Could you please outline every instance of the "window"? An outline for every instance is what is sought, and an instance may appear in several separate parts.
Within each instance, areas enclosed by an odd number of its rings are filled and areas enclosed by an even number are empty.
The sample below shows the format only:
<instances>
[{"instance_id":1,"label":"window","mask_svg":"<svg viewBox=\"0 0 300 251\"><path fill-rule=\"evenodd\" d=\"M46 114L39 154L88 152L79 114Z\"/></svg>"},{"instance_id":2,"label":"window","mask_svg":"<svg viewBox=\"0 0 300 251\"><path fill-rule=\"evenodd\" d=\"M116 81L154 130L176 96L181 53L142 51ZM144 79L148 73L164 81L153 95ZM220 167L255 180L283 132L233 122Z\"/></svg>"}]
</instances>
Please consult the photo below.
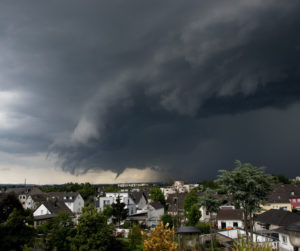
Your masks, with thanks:
<instances>
[{"instance_id":1,"label":"window","mask_svg":"<svg viewBox=\"0 0 300 251\"><path fill-rule=\"evenodd\" d=\"M206 211L206 215L209 215L209 211Z\"/></svg>"},{"instance_id":2,"label":"window","mask_svg":"<svg viewBox=\"0 0 300 251\"><path fill-rule=\"evenodd\" d=\"M298 203L300 203L300 199L299 198L297 199Z\"/></svg>"},{"instance_id":3,"label":"window","mask_svg":"<svg viewBox=\"0 0 300 251\"><path fill-rule=\"evenodd\" d=\"M285 245L287 242L287 236L283 235L282 236L282 241Z\"/></svg>"},{"instance_id":4,"label":"window","mask_svg":"<svg viewBox=\"0 0 300 251\"><path fill-rule=\"evenodd\" d=\"M296 199L293 199L293 202L296 203Z\"/></svg>"},{"instance_id":5,"label":"window","mask_svg":"<svg viewBox=\"0 0 300 251\"><path fill-rule=\"evenodd\" d=\"M237 228L238 226L238 222L233 222L233 227Z\"/></svg>"}]
</instances>

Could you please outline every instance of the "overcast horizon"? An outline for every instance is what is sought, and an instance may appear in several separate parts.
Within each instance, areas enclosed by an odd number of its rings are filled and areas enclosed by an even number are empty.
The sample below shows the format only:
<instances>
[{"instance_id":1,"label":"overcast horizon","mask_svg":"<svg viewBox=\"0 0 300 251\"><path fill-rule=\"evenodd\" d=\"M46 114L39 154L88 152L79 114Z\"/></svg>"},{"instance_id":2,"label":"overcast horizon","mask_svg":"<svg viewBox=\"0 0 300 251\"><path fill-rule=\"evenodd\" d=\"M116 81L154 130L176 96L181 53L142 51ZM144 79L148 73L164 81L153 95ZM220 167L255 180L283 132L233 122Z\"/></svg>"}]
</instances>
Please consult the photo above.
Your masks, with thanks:
<instances>
[{"instance_id":1,"label":"overcast horizon","mask_svg":"<svg viewBox=\"0 0 300 251\"><path fill-rule=\"evenodd\" d=\"M216 179L219 169L233 169L235 160L251 163L256 166L265 166L268 173L283 174L291 178L300 175L300 21L300 2L296 0L285 1L273 0L180 1L176 0L81 1L73 0L31 1L2 0L0 6L0 183L23 184L25 179L32 184L57 184L69 182L111 183L132 182L151 182L175 179L197 182L203 179Z\"/></svg>"}]
</instances>

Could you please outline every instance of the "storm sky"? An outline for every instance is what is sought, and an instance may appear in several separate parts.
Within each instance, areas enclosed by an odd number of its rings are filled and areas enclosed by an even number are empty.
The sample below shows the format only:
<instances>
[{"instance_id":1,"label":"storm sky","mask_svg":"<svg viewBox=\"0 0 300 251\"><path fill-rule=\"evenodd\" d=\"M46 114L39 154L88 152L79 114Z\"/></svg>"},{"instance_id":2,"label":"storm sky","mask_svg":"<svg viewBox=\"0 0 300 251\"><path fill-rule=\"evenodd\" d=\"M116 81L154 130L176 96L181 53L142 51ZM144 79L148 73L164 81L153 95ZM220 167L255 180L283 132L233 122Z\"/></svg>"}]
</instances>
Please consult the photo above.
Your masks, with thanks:
<instances>
[{"instance_id":1,"label":"storm sky","mask_svg":"<svg viewBox=\"0 0 300 251\"><path fill-rule=\"evenodd\" d=\"M25 1L3 0L0 4L0 183L21 183L26 179L33 183L63 183L69 181L104 183L134 181L158 181L172 178L196 182L202 179L215 179L219 169L232 169L236 159L259 166L266 166L269 173L282 173L290 177L300 175L300 3L296 0L282 1L272 0L209 0L205 1L159 0L144 1L138 0L95 0L81 1L77 0Z\"/></svg>"}]
</instances>

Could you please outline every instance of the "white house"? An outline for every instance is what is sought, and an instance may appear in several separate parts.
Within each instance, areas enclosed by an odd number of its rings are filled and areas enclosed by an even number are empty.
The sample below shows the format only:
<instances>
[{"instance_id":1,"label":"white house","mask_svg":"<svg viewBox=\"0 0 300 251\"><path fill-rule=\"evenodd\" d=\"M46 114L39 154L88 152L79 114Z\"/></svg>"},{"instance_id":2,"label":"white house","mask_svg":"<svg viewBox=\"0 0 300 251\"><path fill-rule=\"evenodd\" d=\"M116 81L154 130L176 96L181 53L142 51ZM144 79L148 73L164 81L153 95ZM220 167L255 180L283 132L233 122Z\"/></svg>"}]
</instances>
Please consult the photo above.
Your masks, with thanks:
<instances>
[{"instance_id":1,"label":"white house","mask_svg":"<svg viewBox=\"0 0 300 251\"><path fill-rule=\"evenodd\" d=\"M25 201L24 208L27 209L35 210L38 207L44 202L47 201L47 197L43 194L35 194L33 195L29 195Z\"/></svg>"},{"instance_id":2,"label":"white house","mask_svg":"<svg viewBox=\"0 0 300 251\"><path fill-rule=\"evenodd\" d=\"M227 229L238 228L243 229L244 226L243 221L243 212L241 209L223 208L219 210L219 211L216 218L218 227L218 229Z\"/></svg>"},{"instance_id":3,"label":"white house","mask_svg":"<svg viewBox=\"0 0 300 251\"><path fill-rule=\"evenodd\" d=\"M281 227L284 227L295 222L296 222L300 221L300 215L288 211L277 209L272 209L256 216L255 220L254 229L257 231L266 229L268 230L272 230L277 229Z\"/></svg>"},{"instance_id":4,"label":"white house","mask_svg":"<svg viewBox=\"0 0 300 251\"><path fill-rule=\"evenodd\" d=\"M279 250L282 251L294 251L294 248L290 241L289 235L287 231L284 228L286 227L280 227L280 228L273 230L278 233L279 246Z\"/></svg>"},{"instance_id":5,"label":"white house","mask_svg":"<svg viewBox=\"0 0 300 251\"><path fill-rule=\"evenodd\" d=\"M145 209L147 212L147 220L146 225L149 226L156 226L158 222L159 221L160 221L162 215L164 215L164 209L163 205L159 202L152 202L148 204Z\"/></svg>"},{"instance_id":6,"label":"white house","mask_svg":"<svg viewBox=\"0 0 300 251\"><path fill-rule=\"evenodd\" d=\"M26 209L26 201L29 195L42 194L44 193L37 187L18 187L16 188L8 188L6 191L6 193L10 193L12 192L16 194L18 198L24 209Z\"/></svg>"},{"instance_id":7,"label":"white house","mask_svg":"<svg viewBox=\"0 0 300 251\"><path fill-rule=\"evenodd\" d=\"M131 215L136 213L137 209L137 207L134 201L131 197L128 192L123 192L125 193L106 193L106 196L104 197L100 197L96 206L97 210L102 212L104 209L106 204L107 205L111 205L114 203L116 203L118 197L120 198L120 202L125 204L126 206L124 207L128 209L128 214Z\"/></svg>"},{"instance_id":8,"label":"white house","mask_svg":"<svg viewBox=\"0 0 300 251\"><path fill-rule=\"evenodd\" d=\"M136 206L138 212L139 211L143 210L147 204L147 199L143 191L133 191L129 193L129 197L132 198L133 201Z\"/></svg>"},{"instance_id":9,"label":"white house","mask_svg":"<svg viewBox=\"0 0 300 251\"><path fill-rule=\"evenodd\" d=\"M64 202L66 206L70 209L72 213L79 214L81 214L82 210L82 209L84 206L84 201L81 195L77 192L52 192L46 194L48 199L55 199L55 198Z\"/></svg>"},{"instance_id":10,"label":"white house","mask_svg":"<svg viewBox=\"0 0 300 251\"><path fill-rule=\"evenodd\" d=\"M41 225L50 219L54 218L55 217L60 213L63 211L69 212L72 217L74 216L74 215L64 202L65 201L57 200L56 198L54 199L47 199L49 200L44 202L33 212L34 220L34 226L35 228L40 225Z\"/></svg>"},{"instance_id":11,"label":"white house","mask_svg":"<svg viewBox=\"0 0 300 251\"><path fill-rule=\"evenodd\" d=\"M253 242L260 243L271 243L273 249L278 250L278 242L276 238L273 238L262 235L255 233L253 233ZM228 237L234 240L237 240L241 238L241 236L246 236L246 232L244 230L238 229L230 229L232 230L227 230L218 232L218 234ZM249 238L251 235L249 232L248 234ZM283 251L285 250L280 250Z\"/></svg>"},{"instance_id":12,"label":"white house","mask_svg":"<svg viewBox=\"0 0 300 251\"><path fill-rule=\"evenodd\" d=\"M55 199L51 200L49 200L42 203L33 213L33 215L34 217L46 215L57 215L63 210L72 214L72 211L66 205L63 201Z\"/></svg>"}]
</instances>

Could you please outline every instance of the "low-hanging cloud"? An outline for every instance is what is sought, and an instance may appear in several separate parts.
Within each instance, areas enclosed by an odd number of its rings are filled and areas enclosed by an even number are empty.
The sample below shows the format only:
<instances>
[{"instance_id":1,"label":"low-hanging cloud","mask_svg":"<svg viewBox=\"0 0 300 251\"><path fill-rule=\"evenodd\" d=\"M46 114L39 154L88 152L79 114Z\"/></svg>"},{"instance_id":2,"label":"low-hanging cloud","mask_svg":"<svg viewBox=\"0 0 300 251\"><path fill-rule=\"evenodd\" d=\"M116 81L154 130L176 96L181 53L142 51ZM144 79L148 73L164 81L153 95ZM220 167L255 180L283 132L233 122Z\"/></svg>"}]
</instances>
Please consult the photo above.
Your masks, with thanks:
<instances>
[{"instance_id":1,"label":"low-hanging cloud","mask_svg":"<svg viewBox=\"0 0 300 251\"><path fill-rule=\"evenodd\" d=\"M293 150L299 148L299 133L295 125L299 125L300 64L300 34L299 1L263 1L173 1L144 2L138 1L95 2L53 1L45 4L29 2L16 4L6 1L0 4L0 13L3 18L0 27L0 68L0 87L7 93L19 95L20 99L12 103L5 101L5 116L0 114L5 126L0 128L0 136L7 144L0 144L0 151L31 154L39 151L54 154L63 170L74 173L78 170L110 170L119 174L126 168L143 168L156 165L168 177L212 177L217 169L230 168L235 158L271 167L271 171L278 172L285 161L292 161L292 166L299 165L300 159ZM291 166L288 175L295 175ZM270 149L278 146L271 155Z\"/></svg>"}]
</instances>

